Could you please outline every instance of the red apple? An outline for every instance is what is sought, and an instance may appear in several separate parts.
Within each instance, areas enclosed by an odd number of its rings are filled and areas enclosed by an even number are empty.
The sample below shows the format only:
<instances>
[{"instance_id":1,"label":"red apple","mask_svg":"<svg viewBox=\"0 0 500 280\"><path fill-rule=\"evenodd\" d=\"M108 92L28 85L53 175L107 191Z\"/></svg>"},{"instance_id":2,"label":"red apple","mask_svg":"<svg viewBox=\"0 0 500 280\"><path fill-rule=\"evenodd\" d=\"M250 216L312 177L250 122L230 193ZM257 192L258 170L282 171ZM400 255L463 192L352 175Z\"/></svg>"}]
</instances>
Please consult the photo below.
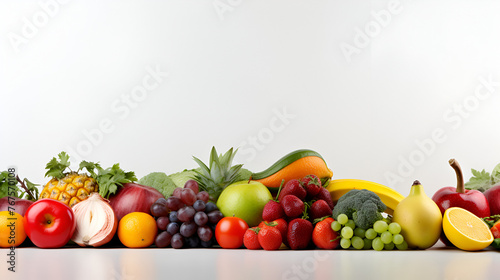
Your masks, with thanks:
<instances>
[{"instance_id":1,"label":"red apple","mask_svg":"<svg viewBox=\"0 0 500 280\"><path fill-rule=\"evenodd\" d=\"M154 188L134 183L126 183L119 189L117 193L109 197L110 204L114 211L117 217L118 221L120 221L122 217L132 212L142 212L147 213L151 215L150 209L152 204L157 200L164 197L159 191Z\"/></svg>"},{"instance_id":2,"label":"red apple","mask_svg":"<svg viewBox=\"0 0 500 280\"><path fill-rule=\"evenodd\" d=\"M33 201L19 198L13 196L10 200L9 197L4 197L0 199L0 211L8 211L12 210L17 213L23 216L24 216L25 213L28 207L34 203Z\"/></svg>"},{"instance_id":3,"label":"red apple","mask_svg":"<svg viewBox=\"0 0 500 280\"><path fill-rule=\"evenodd\" d=\"M442 188L435 193L432 198L438 206L444 215L445 210L451 207L460 207L465 209L482 218L490 216L490 208L487 200L484 194L476 190L465 190L462 172L457 161L452 158L449 162L456 172L457 178L457 187L446 187Z\"/></svg>"},{"instance_id":4,"label":"red apple","mask_svg":"<svg viewBox=\"0 0 500 280\"><path fill-rule=\"evenodd\" d=\"M488 201L490 208L490 214L491 216L495 215L500 214L500 184L498 184L485 191L484 194L486 198Z\"/></svg>"},{"instance_id":5,"label":"red apple","mask_svg":"<svg viewBox=\"0 0 500 280\"><path fill-rule=\"evenodd\" d=\"M464 184L463 175L460 167L457 161L453 159L450 159L449 164L455 170L457 178L457 187L445 187L440 189L433 195L432 199L438 206L442 214L450 207L460 207L465 209L480 217L486 217L490 216L490 210L488 202L484 194L476 190L466 190ZM441 236L441 241L447 245L451 245L451 241L450 243L443 233Z\"/></svg>"},{"instance_id":6,"label":"red apple","mask_svg":"<svg viewBox=\"0 0 500 280\"><path fill-rule=\"evenodd\" d=\"M35 245L40 248L58 248L66 245L71 238L76 228L76 222L73 211L70 207L63 203L53 199L47 198L45 199L41 199L34 203L26 210L23 222L26 234Z\"/></svg>"}]
</instances>

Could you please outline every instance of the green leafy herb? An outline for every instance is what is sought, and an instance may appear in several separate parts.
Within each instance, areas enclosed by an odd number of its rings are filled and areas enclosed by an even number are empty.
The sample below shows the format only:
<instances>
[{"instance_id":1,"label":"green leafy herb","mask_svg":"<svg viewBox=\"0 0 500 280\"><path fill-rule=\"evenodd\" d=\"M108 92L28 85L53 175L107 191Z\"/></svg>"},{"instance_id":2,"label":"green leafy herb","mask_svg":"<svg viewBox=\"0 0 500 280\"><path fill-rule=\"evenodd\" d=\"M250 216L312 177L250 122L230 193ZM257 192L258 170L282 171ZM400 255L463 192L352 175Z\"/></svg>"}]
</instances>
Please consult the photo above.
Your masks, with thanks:
<instances>
[{"instance_id":1,"label":"green leafy herb","mask_svg":"<svg viewBox=\"0 0 500 280\"><path fill-rule=\"evenodd\" d=\"M45 173L45 177L51 177L59 179L62 179L65 175L64 171L70 166L69 157L66 152L62 151L64 152L59 153L58 156L59 160L58 161L55 157L47 163L46 168L49 170Z\"/></svg>"},{"instance_id":2,"label":"green leafy herb","mask_svg":"<svg viewBox=\"0 0 500 280\"><path fill-rule=\"evenodd\" d=\"M22 181L25 185L26 192L25 192L27 195L27 199L30 200L34 201L38 200L39 196L39 191L37 187L40 184L35 184L30 181L26 178ZM20 179L18 178L17 178L18 180Z\"/></svg>"},{"instance_id":3,"label":"green leafy herb","mask_svg":"<svg viewBox=\"0 0 500 280\"><path fill-rule=\"evenodd\" d=\"M90 162L86 161L82 161L79 165L79 169L75 172L77 173L85 169L89 173L91 177L95 179L99 187L99 194L104 198L109 198L110 195L115 194L119 187L126 183L132 182L138 180L133 172L126 172L120 168L118 163L107 169L103 169L99 163ZM65 173L67 168L72 172L69 168L70 164L69 157L66 152L62 151L58 156L59 160L54 157L46 166L47 171L45 175L47 177L53 177L61 180L67 173Z\"/></svg>"},{"instance_id":4,"label":"green leafy herb","mask_svg":"<svg viewBox=\"0 0 500 280\"><path fill-rule=\"evenodd\" d=\"M485 217L481 219L487 224L489 228L493 227L494 224L499 220L500 220L500 215L492 215L494 216Z\"/></svg>"},{"instance_id":5,"label":"green leafy herb","mask_svg":"<svg viewBox=\"0 0 500 280\"><path fill-rule=\"evenodd\" d=\"M119 187L123 186L123 184L135 181L137 181L137 179L134 172L126 172L120 168L118 163L112 166L111 168L103 169L99 166L98 168L98 173L95 178L98 184L99 188L99 193L102 197L107 199L111 194L115 194Z\"/></svg>"},{"instance_id":6,"label":"green leafy herb","mask_svg":"<svg viewBox=\"0 0 500 280\"><path fill-rule=\"evenodd\" d=\"M86 161L82 161L79 166L79 170L81 170L86 169L92 177L96 179L97 175L95 172L95 170L97 170L102 169L99 163L88 162Z\"/></svg>"},{"instance_id":7,"label":"green leafy herb","mask_svg":"<svg viewBox=\"0 0 500 280\"><path fill-rule=\"evenodd\" d=\"M496 238L491 245L492 246L497 249L500 249L500 238Z\"/></svg>"},{"instance_id":8,"label":"green leafy herb","mask_svg":"<svg viewBox=\"0 0 500 280\"><path fill-rule=\"evenodd\" d=\"M7 171L2 171L0 174L0 198L4 197L9 196L9 192L14 192L16 197L19 197L20 190L17 185L17 181L15 185L11 185L9 191L9 172Z\"/></svg>"},{"instance_id":9,"label":"green leafy herb","mask_svg":"<svg viewBox=\"0 0 500 280\"><path fill-rule=\"evenodd\" d=\"M17 175L14 177L8 175L11 174L7 171L0 172L0 198L6 197L8 196L21 198L36 201L38 198L39 191L37 187L38 185L31 182L27 179L21 180Z\"/></svg>"},{"instance_id":10,"label":"green leafy herb","mask_svg":"<svg viewBox=\"0 0 500 280\"><path fill-rule=\"evenodd\" d=\"M491 174L484 170L480 171L473 169L471 170L473 175L465 185L466 189L477 190L484 192L500 182L500 164L498 164L493 170Z\"/></svg>"}]
</instances>

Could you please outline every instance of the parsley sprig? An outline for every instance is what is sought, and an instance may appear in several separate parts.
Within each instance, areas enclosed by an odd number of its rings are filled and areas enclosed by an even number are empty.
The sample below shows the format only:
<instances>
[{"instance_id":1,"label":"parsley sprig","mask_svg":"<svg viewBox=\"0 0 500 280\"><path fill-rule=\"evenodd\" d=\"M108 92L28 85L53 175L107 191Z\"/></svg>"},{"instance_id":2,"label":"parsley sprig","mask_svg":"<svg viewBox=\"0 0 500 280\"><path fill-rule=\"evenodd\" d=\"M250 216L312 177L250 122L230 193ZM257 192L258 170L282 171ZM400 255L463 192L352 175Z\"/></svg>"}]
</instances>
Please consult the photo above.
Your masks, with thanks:
<instances>
[{"instance_id":1,"label":"parsley sprig","mask_svg":"<svg viewBox=\"0 0 500 280\"><path fill-rule=\"evenodd\" d=\"M91 177L95 179L99 187L99 195L104 198L109 198L109 196L116 193L119 188L123 186L123 184L132 182L137 180L134 172L126 172L120 168L118 162L111 167L104 169L97 161L97 163L86 161L82 161L79 166L79 168L75 173L85 170L89 173ZM59 160L54 157L46 166L47 171L45 175L47 177L52 177L60 179L64 177L67 173L64 172L68 169L72 172L70 168L69 156L63 151L58 156Z\"/></svg>"}]
</instances>

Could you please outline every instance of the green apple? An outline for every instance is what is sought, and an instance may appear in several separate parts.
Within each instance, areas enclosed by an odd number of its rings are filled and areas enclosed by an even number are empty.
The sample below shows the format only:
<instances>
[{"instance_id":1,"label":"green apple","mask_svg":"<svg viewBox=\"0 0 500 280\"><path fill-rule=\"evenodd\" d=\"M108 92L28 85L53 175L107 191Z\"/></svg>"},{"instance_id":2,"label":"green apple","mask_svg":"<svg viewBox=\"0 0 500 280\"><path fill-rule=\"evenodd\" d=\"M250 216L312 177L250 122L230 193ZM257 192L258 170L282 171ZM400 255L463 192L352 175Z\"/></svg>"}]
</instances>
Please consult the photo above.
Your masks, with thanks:
<instances>
[{"instance_id":1,"label":"green apple","mask_svg":"<svg viewBox=\"0 0 500 280\"><path fill-rule=\"evenodd\" d=\"M262 220L262 215L263 209L269 200L272 200L272 195L266 186L259 182L255 181L240 181L232 184L225 188L220 195L217 201L217 206L224 216L229 217L234 216L245 220L249 227L257 226Z\"/></svg>"}]
</instances>

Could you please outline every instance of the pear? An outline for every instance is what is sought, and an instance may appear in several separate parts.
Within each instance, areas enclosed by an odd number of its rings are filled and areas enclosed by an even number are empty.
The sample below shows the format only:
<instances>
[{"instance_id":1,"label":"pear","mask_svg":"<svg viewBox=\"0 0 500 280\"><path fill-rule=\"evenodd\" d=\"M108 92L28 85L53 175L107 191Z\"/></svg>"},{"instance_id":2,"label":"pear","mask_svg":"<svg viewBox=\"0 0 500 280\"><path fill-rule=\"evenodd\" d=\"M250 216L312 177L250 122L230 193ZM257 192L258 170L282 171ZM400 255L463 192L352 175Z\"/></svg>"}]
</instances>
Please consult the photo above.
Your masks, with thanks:
<instances>
[{"instance_id":1,"label":"pear","mask_svg":"<svg viewBox=\"0 0 500 280\"><path fill-rule=\"evenodd\" d=\"M401 233L408 244L408 248L419 249L426 249L431 247L436 243L440 236L442 229L442 215L440 209L433 200L426 195L422 186L418 180L415 180L411 188L410 194L399 203L394 211L393 222L397 222L402 228Z\"/></svg>"}]
</instances>

